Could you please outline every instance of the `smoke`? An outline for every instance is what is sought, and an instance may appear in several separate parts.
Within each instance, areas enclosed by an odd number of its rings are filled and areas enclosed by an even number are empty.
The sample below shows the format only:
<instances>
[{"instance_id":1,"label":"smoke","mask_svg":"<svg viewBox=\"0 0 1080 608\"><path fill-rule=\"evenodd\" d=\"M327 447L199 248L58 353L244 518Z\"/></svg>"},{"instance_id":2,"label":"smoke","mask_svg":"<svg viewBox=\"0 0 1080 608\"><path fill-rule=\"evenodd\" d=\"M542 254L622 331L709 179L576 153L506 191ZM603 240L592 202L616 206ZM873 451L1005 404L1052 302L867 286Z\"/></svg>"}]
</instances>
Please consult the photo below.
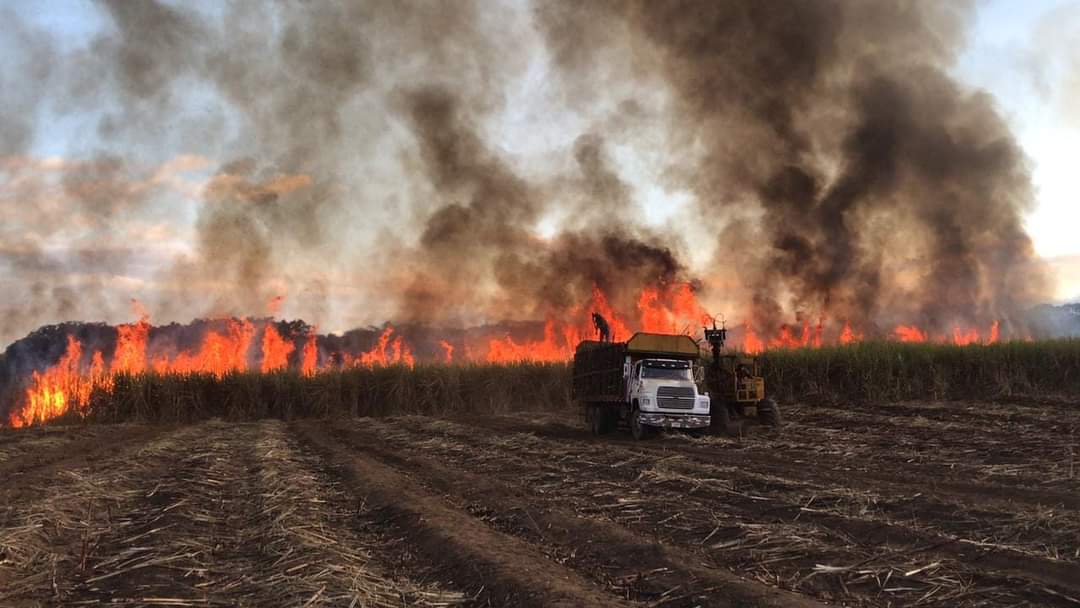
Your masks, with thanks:
<instances>
[{"instance_id":1,"label":"smoke","mask_svg":"<svg viewBox=\"0 0 1080 608\"><path fill-rule=\"evenodd\" d=\"M566 312L588 300L594 287L598 287L628 310L641 287L684 280L685 269L665 241L675 238L634 227L638 213L630 199L630 190L609 164L601 137L589 133L578 138L574 144L575 172L539 183L527 182L477 137L478 128L451 91L429 88L406 94L406 105L413 132L417 136L425 175L435 193L434 210L423 224L418 247L413 251L401 314L405 321L442 322L467 319L470 311L483 310L496 319L542 318ZM544 212L566 207L573 219L568 228L548 238L536 236L535 227Z\"/></svg>"},{"instance_id":2,"label":"smoke","mask_svg":"<svg viewBox=\"0 0 1080 608\"><path fill-rule=\"evenodd\" d=\"M9 110L0 120L4 156L32 155L50 120L70 121L69 160L34 193L11 171L2 174L4 205L60 210L80 219L77 227L5 210L6 260L19 310L49 311L0 326L7 339L37 323L75 318L128 319L127 298L137 296L161 320L258 313L273 296L286 295L283 313L337 329L387 320L453 326L556 317L581 306L599 286L619 311L631 311L642 286L690 282L709 307L766 329L801 318L845 319L871 333L903 321L943 332L955 323L1023 326L1023 311L1046 294L1045 279L1021 220L1033 199L1025 157L987 96L960 86L948 73L972 7L929 2L669 2L513 3L339 2L264 4L240 1L199 9L165 3L106 0L95 7L103 25L79 45L9 15L0 99ZM92 252L121 238L129 259ZM646 208L673 207L663 222L647 220ZM643 157L653 175L623 161Z\"/></svg>"},{"instance_id":3,"label":"smoke","mask_svg":"<svg viewBox=\"0 0 1080 608\"><path fill-rule=\"evenodd\" d=\"M1014 327L1023 324L1023 311L1047 292L1044 271L1023 228L1022 214L1034 201L1026 159L987 95L963 89L948 73L969 7L937 3L762 3L734 0L725 2L633 3L592 4L598 14L572 19L546 5L538 14L553 49L609 37L581 31L582 27L606 28L611 21L630 25L627 44L664 76L672 95L673 157L680 180L696 194L700 215L719 236L713 268L739 268L737 278L746 288L742 303L757 325L773 328L799 313L846 319L869 329L905 318L940 331L956 323L985 323L995 317ZM600 67L580 59L590 53L556 53L570 82L591 79ZM726 282L735 278L730 271L720 271Z\"/></svg>"}]
</instances>

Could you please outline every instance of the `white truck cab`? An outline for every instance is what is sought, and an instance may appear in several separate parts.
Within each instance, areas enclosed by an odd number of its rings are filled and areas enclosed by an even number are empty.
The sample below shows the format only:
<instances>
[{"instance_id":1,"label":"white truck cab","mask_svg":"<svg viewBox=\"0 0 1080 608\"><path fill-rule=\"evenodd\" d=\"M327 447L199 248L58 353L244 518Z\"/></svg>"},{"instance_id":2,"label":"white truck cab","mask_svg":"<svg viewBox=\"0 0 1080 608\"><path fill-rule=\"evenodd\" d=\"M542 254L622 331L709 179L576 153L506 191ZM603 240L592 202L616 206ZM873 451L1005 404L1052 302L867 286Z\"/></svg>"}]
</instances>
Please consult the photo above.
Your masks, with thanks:
<instances>
[{"instance_id":1,"label":"white truck cab","mask_svg":"<svg viewBox=\"0 0 1080 608\"><path fill-rule=\"evenodd\" d=\"M709 395L698 393L691 361L668 359L645 359L632 363L628 356L624 368L627 378L627 389L626 402L632 406L631 411L637 414L639 424L651 427L693 429L709 426L710 400Z\"/></svg>"}]
</instances>

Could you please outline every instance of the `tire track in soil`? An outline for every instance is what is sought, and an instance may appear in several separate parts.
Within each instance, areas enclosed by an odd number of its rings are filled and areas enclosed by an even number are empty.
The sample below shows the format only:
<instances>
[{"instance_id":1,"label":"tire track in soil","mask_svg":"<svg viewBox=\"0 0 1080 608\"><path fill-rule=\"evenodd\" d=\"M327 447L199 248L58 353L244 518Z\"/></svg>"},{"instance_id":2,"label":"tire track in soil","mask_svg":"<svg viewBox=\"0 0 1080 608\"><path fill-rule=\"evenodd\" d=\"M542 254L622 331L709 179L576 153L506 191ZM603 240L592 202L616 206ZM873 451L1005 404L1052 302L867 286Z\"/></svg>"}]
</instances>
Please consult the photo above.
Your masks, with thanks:
<instances>
[{"instance_id":1,"label":"tire track in soil","mask_svg":"<svg viewBox=\"0 0 1080 608\"><path fill-rule=\"evenodd\" d=\"M751 606L797 608L819 608L823 605L808 598L743 579L724 571L699 565L700 557L643 537L609 522L584 518L575 511L537 503L527 491L455 468L448 468L433 458L383 446L379 436L353 428L337 428L323 430L352 451L362 452L419 480L434 491L449 497L455 505L504 533L518 537L536 546L555 562L565 564L620 596L668 608L703 606Z\"/></svg>"},{"instance_id":2,"label":"tire track in soil","mask_svg":"<svg viewBox=\"0 0 1080 608\"><path fill-rule=\"evenodd\" d=\"M14 590L0 599L83 605L211 605L306 606L337 605L394 606L448 606L464 603L464 595L382 575L373 555L376 544L351 530L356 510L342 504L343 495L335 494L316 472L320 464L296 453L275 423L242 424L213 421L180 430L125 459L120 458L72 473L82 480L78 488L58 490L41 504L26 505L24 513L30 524L39 519L62 521L53 534L30 527L22 540L36 540L37 553L20 561L22 579L0 578Z\"/></svg>"},{"instance_id":3,"label":"tire track in soil","mask_svg":"<svg viewBox=\"0 0 1080 608\"><path fill-rule=\"evenodd\" d=\"M753 551L763 552L762 546L750 547L746 538L762 535L767 543L781 536L806 540L805 546L786 547L787 554L770 559L785 573L786 584L798 587L828 570L816 568L815 564L861 564L863 574L846 582L838 576L843 595L850 595L847 586L872 574L883 576L918 571L930 559L935 559L933 571L938 580L905 580L916 596L948 586L942 582L962 577L998 594L1001 601L1031 598L1047 606L1062 602L1047 584L1075 594L1080 570L1073 564L1033 558L1014 551L984 551L982 547L899 524L868 520L785 502L782 497L759 496L725 487L727 479L703 479L700 470L693 475L672 471L656 471L656 462L607 446L554 445L531 436L518 436L516 445L508 446L505 440L477 438L475 430L435 421L396 419L391 426L377 420L364 423L379 429L379 437L399 447L422 448L482 474L501 476L511 483L523 474L532 486L543 487L562 498L607 498L595 507L599 513L618 514L620 495L660 496L654 510L676 512L681 508L718 518L715 529L696 529L696 538L668 522L645 518L639 511L624 523L667 533L672 541L694 546L708 533L732 545L723 564L737 571L755 566ZM608 479L610 488L606 493L595 487L583 487L582 479ZM876 573L869 565L887 558L900 561ZM710 512L709 504L724 504L724 513ZM682 500L679 505L663 504L676 496ZM830 589L817 589L827 600ZM504 468L514 471L507 479ZM870 589L880 594L881 585Z\"/></svg>"},{"instance_id":4,"label":"tire track in soil","mask_svg":"<svg viewBox=\"0 0 1080 608\"><path fill-rule=\"evenodd\" d=\"M551 560L526 542L493 529L468 513L461 511L408 476L364 454L351 451L326 434L326 423L306 421L295 424L293 428L304 443L336 467L344 482L358 499L382 512L383 524L428 561L442 565L440 575L452 578L475 593L479 605L555 607L599 607L640 605L611 596L575 572Z\"/></svg>"},{"instance_id":5,"label":"tire track in soil","mask_svg":"<svg viewBox=\"0 0 1080 608\"><path fill-rule=\"evenodd\" d=\"M820 435L805 439L803 443L796 443L792 425L787 425L779 436L742 438L711 437L695 440L683 436L665 437L659 441L639 442L618 433L602 438L605 443L644 453L657 453L663 456L682 454L690 458L720 465L736 466L778 476L789 475L793 467L799 467L799 477L825 484L839 478L853 488L875 491L891 488L892 493L932 495L957 502L977 502L1015 511L1020 507L1036 510L1062 507L1080 511L1080 492L1049 489L1032 485L1043 480L1018 480L1007 486L972 481L972 472L965 466L958 470L950 465L913 463L898 459L889 463L882 460L882 454L894 451L896 444L882 445L866 444L867 438L851 435L825 442ZM461 417L453 419L461 423L503 433L527 432L552 439L585 442L593 440L586 430L557 421L539 421L508 417Z\"/></svg>"}]
</instances>

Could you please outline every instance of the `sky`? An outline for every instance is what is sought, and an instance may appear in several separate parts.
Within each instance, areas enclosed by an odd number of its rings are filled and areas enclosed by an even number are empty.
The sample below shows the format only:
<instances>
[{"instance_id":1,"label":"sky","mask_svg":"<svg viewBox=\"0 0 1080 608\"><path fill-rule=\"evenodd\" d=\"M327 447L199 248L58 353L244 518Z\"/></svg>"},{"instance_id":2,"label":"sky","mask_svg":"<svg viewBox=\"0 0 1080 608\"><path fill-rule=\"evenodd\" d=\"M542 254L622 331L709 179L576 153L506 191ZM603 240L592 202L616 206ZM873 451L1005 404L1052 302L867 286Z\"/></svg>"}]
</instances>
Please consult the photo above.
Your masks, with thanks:
<instances>
[{"instance_id":1,"label":"sky","mask_svg":"<svg viewBox=\"0 0 1080 608\"><path fill-rule=\"evenodd\" d=\"M979 4L976 20L970 29L968 46L956 65L955 73L964 81L993 95L1031 161L1032 178L1037 190L1037 207L1027 215L1026 224L1039 254L1050 261L1059 274L1056 296L1060 300L1080 300L1080 243L1075 228L1080 224L1080 194L1075 177L1080 140L1080 59L1076 44L1080 37L1080 4L1073 0L994 0Z\"/></svg>"},{"instance_id":2,"label":"sky","mask_svg":"<svg viewBox=\"0 0 1080 608\"><path fill-rule=\"evenodd\" d=\"M957 58L952 72L961 82L991 95L1029 158L1037 204L1026 213L1025 224L1037 250L1056 275L1055 301L1080 300L1080 240L1074 236L1080 217L1074 178L1076 150L1080 149L1080 54L1071 43L1080 38L1080 0L987 0L978 3L963 52ZM110 293L145 293L160 268L192 252L199 199L240 133L231 131L229 109L210 91L194 87L186 91L188 111L222 114L220 138L211 141L187 139L184 133L185 115L150 122L167 145L156 145L155 137L126 140L118 147L100 135L99 116L90 112L66 114L33 104L31 92L25 107L8 109L36 113L28 156L35 171L70 171L73 163L103 151L114 151L136 159L137 175L125 195L152 196L163 202L155 211L139 212L115 231L113 257L139 250L138 259L82 259L91 281L107 283ZM517 161L515 169L527 176L531 166L539 173L568 163L566 152L595 117L576 111L550 83L543 56L534 55L517 73L503 112L487 125L487 141L498 142L499 152ZM660 227L690 212L691 193L664 186L661 152L639 144L654 135L646 132L624 141L607 142L621 178L631 186L646 222ZM31 2L0 0L0 11L9 11L47 32L66 50L79 51L104 29L114 27L107 16L89 0L46 0ZM401 153L394 135L409 129L391 120L388 125L350 124L347 137L356 144L358 163L373 148L385 151L386 166L367 164L363 172L344 180L360 189L376 183L386 192L400 187L400 177L392 163ZM63 193L54 200L56 208L35 209L39 242L58 248L95 237L79 228L86 218L72 217L64 225ZM353 225L338 228L357 241L374 240L411 211L391 194L377 201L365 201L371 211ZM0 188L1 219L14 216L19 193L57 184L29 184L14 178ZM374 303L360 316L326 313L347 328L347 324L376 322L393 314ZM352 298L349 283L328 270L316 282L338 286L326 299L331 307ZM325 292L307 294L290 292L283 314L306 313ZM525 44L543 44L513 10L507 29ZM285 172L267 187L271 193L304 187L303 177ZM547 217L536 226L540 237L550 237L567 218ZM708 263L711 249L690 247L684 254L698 264ZM354 105L373 114L380 110L377 102L360 95ZM108 307L110 322L123 321L128 312L122 307ZM196 4L206 13L223 10L218 2ZM25 43L21 38L0 35L0 46ZM282 291L297 290L291 277L282 277ZM0 55L0 68L9 74L22 67L6 64ZM710 237L690 230L691 243ZM123 268L113 273L92 271L101 266Z\"/></svg>"}]
</instances>

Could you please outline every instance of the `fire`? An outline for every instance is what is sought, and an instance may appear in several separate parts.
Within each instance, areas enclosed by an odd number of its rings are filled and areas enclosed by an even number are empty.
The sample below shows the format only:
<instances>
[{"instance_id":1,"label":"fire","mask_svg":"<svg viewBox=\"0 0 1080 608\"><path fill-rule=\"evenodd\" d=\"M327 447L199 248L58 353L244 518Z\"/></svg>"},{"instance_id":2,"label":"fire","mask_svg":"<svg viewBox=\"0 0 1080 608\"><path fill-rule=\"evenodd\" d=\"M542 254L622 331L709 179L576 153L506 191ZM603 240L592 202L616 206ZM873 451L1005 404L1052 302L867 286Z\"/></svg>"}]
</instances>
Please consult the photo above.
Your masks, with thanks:
<instances>
[{"instance_id":1,"label":"fire","mask_svg":"<svg viewBox=\"0 0 1080 608\"><path fill-rule=\"evenodd\" d=\"M262 343L261 373L267 373L288 368L288 356L296 349L292 341L283 338L272 323L268 323L264 329Z\"/></svg>"},{"instance_id":2,"label":"fire","mask_svg":"<svg viewBox=\"0 0 1080 608\"><path fill-rule=\"evenodd\" d=\"M87 404L92 389L107 378L103 358L100 352L95 352L92 358L91 369L87 375L82 372L81 365L83 351L81 342L73 336L68 336L66 350L59 362L42 372L33 372L30 386L25 393L25 402L22 407L14 410L10 417L9 422L12 427L19 428L46 421L64 414L74 408L83 411Z\"/></svg>"},{"instance_id":3,"label":"fire","mask_svg":"<svg viewBox=\"0 0 1080 608\"><path fill-rule=\"evenodd\" d=\"M452 363L453 360L454 346L445 340L440 340L439 345L443 350L444 362L448 364Z\"/></svg>"},{"instance_id":4,"label":"fire","mask_svg":"<svg viewBox=\"0 0 1080 608\"><path fill-rule=\"evenodd\" d=\"M590 299L586 306L572 309L558 318L550 317L545 321L542 339L521 341L510 336L489 339L486 360L489 364L522 361L557 362L571 359L578 344L584 339L600 339L591 317L595 313L599 314L608 322L611 341L627 340L635 331L634 327L646 332L669 333L694 332L711 317L698 302L691 285L686 282L660 286L647 286L641 290L636 300L637 319L634 323L616 312L605 293L597 285L593 286Z\"/></svg>"},{"instance_id":5,"label":"fire","mask_svg":"<svg viewBox=\"0 0 1080 608\"><path fill-rule=\"evenodd\" d=\"M110 358L99 350L84 358L84 345L72 335L67 338L67 350L55 365L32 374L21 403L15 406L8 422L15 428L40 423L72 411L85 415L93 390L112 390L116 374L208 374L221 378L229 374L246 372L271 373L294 368L307 377L337 367L415 366L413 348L391 324L384 327L369 350L355 354L333 353L321 366L317 328L309 328L304 335L283 335L273 321L255 323L246 319L219 319L204 333L196 349L160 353L162 346L148 344L152 329L147 312L135 303L139 321L118 326L116 344ZM580 341L599 338L592 319L595 312L605 318L613 341L627 340L634 331L695 333L699 326L711 320L688 283L645 286L634 299L636 318L619 314L603 290L594 285L588 302L546 320L540 338L524 339L520 336L489 337L486 343L464 340L457 358L494 363L523 361L560 362L571 360ZM753 355L769 349L820 347L824 344L850 344L864 339L864 331L845 320L841 325L828 325L823 317L814 323L804 316L798 325L781 325L772 336L763 334L748 321L742 323L742 350ZM956 325L949 334L932 334L915 325L897 325L888 336L900 342L930 342L963 345L997 343L1001 338L1000 322L994 321L987 331ZM446 364L455 363L455 345L438 338L435 359Z\"/></svg>"},{"instance_id":6,"label":"fire","mask_svg":"<svg viewBox=\"0 0 1080 608\"><path fill-rule=\"evenodd\" d=\"M746 353L753 354L761 353L764 349L764 344L754 331L749 322L745 322L744 325L743 349Z\"/></svg>"},{"instance_id":7,"label":"fire","mask_svg":"<svg viewBox=\"0 0 1080 608\"><path fill-rule=\"evenodd\" d=\"M346 357L346 365L370 367L393 365L405 365L411 368L416 363L410 347L401 336L394 336L395 329L388 324L377 340L375 345L367 352L361 353L354 358Z\"/></svg>"},{"instance_id":8,"label":"fire","mask_svg":"<svg viewBox=\"0 0 1080 608\"><path fill-rule=\"evenodd\" d=\"M666 288L656 287L647 287L642 290L637 302L637 307L640 317L639 325L642 331L658 333L679 333L683 331L696 329L699 324L705 324L710 320L710 316L699 304L690 285L686 283L678 283Z\"/></svg>"},{"instance_id":9,"label":"fire","mask_svg":"<svg viewBox=\"0 0 1080 608\"><path fill-rule=\"evenodd\" d=\"M900 325L895 328L894 333L898 341L907 343L914 342L925 342L927 338L926 334L917 327Z\"/></svg>"},{"instance_id":10,"label":"fire","mask_svg":"<svg viewBox=\"0 0 1080 608\"><path fill-rule=\"evenodd\" d=\"M85 414L93 389L112 390L114 375L152 372L159 374L211 374L219 378L231 373L254 371L269 373L288 369L290 355L298 349L294 339L281 335L274 323L263 324L261 340L254 354L256 327L252 321L245 319L225 319L217 321L223 328L207 330L196 350L174 353L151 353L147 346L151 327L148 316L141 309L142 317L138 322L118 326L116 346L109 364L101 351L93 352L88 366L84 366L84 346L75 336L67 336L67 350L58 362L45 370L33 372L22 400L13 407L7 423L16 428L44 422L72 411ZM413 366L415 362L412 347L388 325L371 349L352 357L345 355L347 364L361 366L402 365ZM312 327L303 339L298 364L300 373L310 376L319 372L317 330ZM453 346L444 342L445 361L452 362ZM258 366L251 366L253 357L259 357Z\"/></svg>"},{"instance_id":11,"label":"fire","mask_svg":"<svg viewBox=\"0 0 1080 608\"><path fill-rule=\"evenodd\" d=\"M980 338L978 330L971 328L962 331L959 327L954 327L953 334L953 342L958 345L966 345L976 343L978 343Z\"/></svg>"},{"instance_id":12,"label":"fire","mask_svg":"<svg viewBox=\"0 0 1080 608\"><path fill-rule=\"evenodd\" d=\"M154 370L161 374L171 373L176 374L209 373L220 378L231 372L245 372L248 368L248 353L255 331L253 323L247 320L228 319L226 332L209 331L204 337L202 345L197 353L180 353L170 362L167 357L158 358L154 363Z\"/></svg>"},{"instance_id":13,"label":"fire","mask_svg":"<svg viewBox=\"0 0 1080 608\"><path fill-rule=\"evenodd\" d=\"M809 320L804 319L802 325L801 330L797 335L790 325L782 325L776 338L770 339L769 344L770 348L783 348L820 347L822 344L823 323L819 321L815 326L811 327Z\"/></svg>"},{"instance_id":14,"label":"fire","mask_svg":"<svg viewBox=\"0 0 1080 608\"><path fill-rule=\"evenodd\" d=\"M895 328L893 334L898 341L910 343L934 342L941 343L949 343L957 345L984 344L994 344L1000 341L1000 321L994 321L987 332L985 339L980 331L974 327L962 328L958 326L954 326L951 336L932 336L928 333L915 326L900 325Z\"/></svg>"},{"instance_id":15,"label":"fire","mask_svg":"<svg viewBox=\"0 0 1080 608\"><path fill-rule=\"evenodd\" d=\"M863 334L852 329L849 323L845 320L839 339L840 344L850 344L854 342L860 342L863 338Z\"/></svg>"},{"instance_id":16,"label":"fire","mask_svg":"<svg viewBox=\"0 0 1080 608\"><path fill-rule=\"evenodd\" d=\"M301 367L301 373L306 376L311 376L315 374L317 366L317 356L316 329L312 328L307 335L302 352Z\"/></svg>"},{"instance_id":17,"label":"fire","mask_svg":"<svg viewBox=\"0 0 1080 608\"><path fill-rule=\"evenodd\" d=\"M545 362L565 361L573 356L573 350L576 346L578 334L570 327L565 327L561 335L557 330L555 321L550 319L545 322L544 331L544 336L542 340L519 343L508 335L501 339L490 339L487 360L492 363L500 363L523 361L536 361Z\"/></svg>"},{"instance_id":18,"label":"fire","mask_svg":"<svg viewBox=\"0 0 1080 608\"><path fill-rule=\"evenodd\" d=\"M120 325L117 328L118 335L116 348L114 352L111 368L111 374L123 373L136 374L143 373L147 368L147 344L150 327L150 323L146 317L136 323Z\"/></svg>"}]
</instances>

